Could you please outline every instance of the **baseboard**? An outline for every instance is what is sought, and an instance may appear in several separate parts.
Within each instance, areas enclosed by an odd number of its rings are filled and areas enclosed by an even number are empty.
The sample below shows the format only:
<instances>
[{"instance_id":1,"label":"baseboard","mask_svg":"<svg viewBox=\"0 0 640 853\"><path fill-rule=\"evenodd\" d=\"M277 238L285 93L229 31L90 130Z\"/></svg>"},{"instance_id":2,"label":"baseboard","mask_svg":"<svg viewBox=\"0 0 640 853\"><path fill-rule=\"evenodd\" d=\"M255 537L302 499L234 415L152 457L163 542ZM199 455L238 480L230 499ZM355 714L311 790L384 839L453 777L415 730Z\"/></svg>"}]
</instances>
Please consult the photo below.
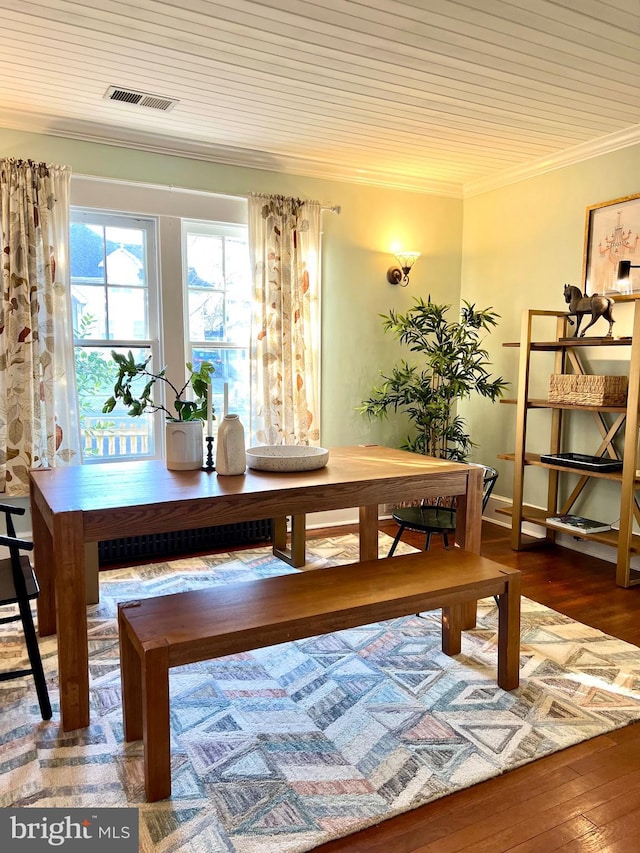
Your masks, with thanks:
<instances>
[{"instance_id":1,"label":"baseboard","mask_svg":"<svg viewBox=\"0 0 640 853\"><path fill-rule=\"evenodd\" d=\"M356 507L341 510L312 513L307 514L306 519L306 529L315 529L319 528L350 525L359 523L359 509ZM380 507L379 512L381 518L389 517L388 513L384 514L384 507Z\"/></svg>"},{"instance_id":2,"label":"baseboard","mask_svg":"<svg viewBox=\"0 0 640 853\"><path fill-rule=\"evenodd\" d=\"M614 547L586 539L577 539L569 534L562 533L558 531L556 535L556 544L582 554L595 557L609 563L615 564L617 560L617 555ZM485 511L484 518L498 525L511 529L510 519L508 515L496 514L496 508L512 506L512 499L497 495L492 495ZM544 527L527 523L523 523L523 531L526 535L541 539L545 536ZM631 557L631 567L635 570L640 570L640 557Z\"/></svg>"}]
</instances>

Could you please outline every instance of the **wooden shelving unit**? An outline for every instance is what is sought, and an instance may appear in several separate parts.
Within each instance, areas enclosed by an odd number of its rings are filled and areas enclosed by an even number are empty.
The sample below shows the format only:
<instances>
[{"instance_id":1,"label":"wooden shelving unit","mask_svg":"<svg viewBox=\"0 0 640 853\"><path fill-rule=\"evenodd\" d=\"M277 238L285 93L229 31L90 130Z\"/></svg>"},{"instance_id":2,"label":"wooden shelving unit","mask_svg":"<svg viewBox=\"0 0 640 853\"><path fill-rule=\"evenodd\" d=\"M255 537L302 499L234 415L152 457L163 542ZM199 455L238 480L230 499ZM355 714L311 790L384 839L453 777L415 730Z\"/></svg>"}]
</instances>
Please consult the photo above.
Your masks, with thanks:
<instances>
[{"instance_id":1,"label":"wooden shelving unit","mask_svg":"<svg viewBox=\"0 0 640 853\"><path fill-rule=\"evenodd\" d=\"M634 306L633 332L630 338L571 338L565 312L530 310L524 312L519 343L504 343L504 347L519 347L520 351L517 398L500 401L517 406L515 452L499 454L499 458L514 461L513 506L499 511L512 517L512 548L519 550L525 547L522 530L523 523L538 525L545 529L545 540L553 541L560 530L546 521L547 516L570 513L582 492L593 480L604 479L618 482L620 486L620 529L581 537L617 548L616 583L623 588L640 584L640 572L631 569L630 562L633 555L640 554L640 536L633 534L634 517L640 525L640 508L636 495L640 485L638 473L638 449L640 370L640 300L636 300ZM553 402L529 396L529 391L533 357L536 352L555 352L553 373L587 374L581 355L586 348L625 347L629 349L629 387L626 406L586 406ZM604 472L566 467L542 462L539 454L526 452L528 413L534 409L549 409L549 453L561 452L566 418L579 416L570 413L579 412L594 419L600 438L600 444L592 451L593 455L622 460L622 471ZM549 471L546 510L525 505L523 501L526 471L532 466L541 467ZM554 340L533 340L533 326L539 317L556 318ZM578 476L578 480L567 499L560 505L560 480L568 475ZM616 451L613 438L624 435L621 457ZM609 412L613 418L602 417Z\"/></svg>"}]
</instances>

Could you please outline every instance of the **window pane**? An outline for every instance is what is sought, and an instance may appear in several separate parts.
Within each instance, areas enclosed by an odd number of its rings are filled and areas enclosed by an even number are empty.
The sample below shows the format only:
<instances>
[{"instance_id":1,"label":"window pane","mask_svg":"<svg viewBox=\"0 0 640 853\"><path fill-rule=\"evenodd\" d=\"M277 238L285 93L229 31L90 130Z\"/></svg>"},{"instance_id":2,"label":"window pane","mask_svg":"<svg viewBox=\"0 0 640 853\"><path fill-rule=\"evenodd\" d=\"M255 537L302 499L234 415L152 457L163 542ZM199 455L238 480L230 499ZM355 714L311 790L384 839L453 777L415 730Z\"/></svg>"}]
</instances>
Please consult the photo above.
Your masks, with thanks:
<instances>
[{"instance_id":1,"label":"window pane","mask_svg":"<svg viewBox=\"0 0 640 853\"><path fill-rule=\"evenodd\" d=\"M237 344L248 343L251 317L251 296L246 231L242 231L242 236L200 233L208 226L202 223L193 226L197 233L189 233L187 224L186 242L187 260L187 281L189 296L189 325L191 341L222 340ZM217 228L226 231L230 229L212 223L209 227L213 232ZM210 293L210 300L205 296Z\"/></svg>"},{"instance_id":2,"label":"window pane","mask_svg":"<svg viewBox=\"0 0 640 853\"><path fill-rule=\"evenodd\" d=\"M104 229L99 225L91 225L81 222L72 222L70 226L70 241L72 249L70 259L72 280L79 279L100 283L104 282L105 273L104 258Z\"/></svg>"},{"instance_id":3,"label":"window pane","mask_svg":"<svg viewBox=\"0 0 640 853\"><path fill-rule=\"evenodd\" d=\"M230 349L222 348L210 349L199 348L192 351L192 359L196 370L202 361L210 361L214 366L215 372L212 378L213 403L215 411L216 423L214 427L216 431L223 416L224 392L224 384L228 382L228 413L238 414L246 430L250 423L250 399L249 395L250 379L250 364L248 348L238 349Z\"/></svg>"},{"instance_id":4,"label":"window pane","mask_svg":"<svg viewBox=\"0 0 640 853\"><path fill-rule=\"evenodd\" d=\"M125 340L144 340L148 338L147 319L148 314L147 307L147 293L146 288L109 287L108 292L109 326L109 338Z\"/></svg>"},{"instance_id":5,"label":"window pane","mask_svg":"<svg viewBox=\"0 0 640 853\"><path fill-rule=\"evenodd\" d=\"M132 285L144 286L146 282L145 269L145 235L142 230L131 228L119 228L107 227L105 231L107 244L107 280L109 284Z\"/></svg>"},{"instance_id":6,"label":"window pane","mask_svg":"<svg viewBox=\"0 0 640 853\"><path fill-rule=\"evenodd\" d=\"M76 376L77 381L84 457L96 460L112 459L140 455L154 455L152 416L129 417L121 401L110 414L103 414L102 409L107 399L112 395L117 373L117 367L111 356L111 348L77 346L75 350ZM150 354L150 348L141 348L132 352L137 362L145 360ZM132 384L132 389L139 392L145 384L141 377ZM129 350L113 348L126 355Z\"/></svg>"},{"instance_id":7,"label":"window pane","mask_svg":"<svg viewBox=\"0 0 640 853\"><path fill-rule=\"evenodd\" d=\"M247 243L246 239L241 240L229 237L225 241L225 275L226 281L234 286L234 289L238 287L244 290L247 277L248 255Z\"/></svg>"},{"instance_id":8,"label":"window pane","mask_svg":"<svg viewBox=\"0 0 640 853\"><path fill-rule=\"evenodd\" d=\"M106 289L102 286L72 284L71 291L74 335L77 338L88 338L107 339Z\"/></svg>"},{"instance_id":9,"label":"window pane","mask_svg":"<svg viewBox=\"0 0 640 853\"><path fill-rule=\"evenodd\" d=\"M229 288L226 303L226 309L225 328L226 330L225 339L232 342L241 342L248 341L250 335L251 321L251 301L246 294L242 291Z\"/></svg>"},{"instance_id":10,"label":"window pane","mask_svg":"<svg viewBox=\"0 0 640 853\"><path fill-rule=\"evenodd\" d=\"M187 258L188 286L203 286L224 288L223 255L223 237L217 235L195 234L187 234Z\"/></svg>"},{"instance_id":11,"label":"window pane","mask_svg":"<svg viewBox=\"0 0 640 853\"><path fill-rule=\"evenodd\" d=\"M206 341L211 340L222 340L224 332L224 294L217 291L190 288L188 296L190 335L192 340Z\"/></svg>"}]
</instances>

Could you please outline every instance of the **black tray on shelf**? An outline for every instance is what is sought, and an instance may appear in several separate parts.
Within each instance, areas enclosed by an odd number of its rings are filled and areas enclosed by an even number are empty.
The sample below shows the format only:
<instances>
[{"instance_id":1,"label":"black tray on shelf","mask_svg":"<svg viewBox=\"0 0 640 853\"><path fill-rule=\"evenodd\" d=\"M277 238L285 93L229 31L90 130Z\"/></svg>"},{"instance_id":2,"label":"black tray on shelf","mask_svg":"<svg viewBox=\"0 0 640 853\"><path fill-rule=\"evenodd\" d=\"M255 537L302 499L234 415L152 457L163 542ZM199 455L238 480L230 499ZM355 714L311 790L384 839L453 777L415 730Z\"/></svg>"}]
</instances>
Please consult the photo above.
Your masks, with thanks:
<instances>
[{"instance_id":1,"label":"black tray on shelf","mask_svg":"<svg viewBox=\"0 0 640 853\"><path fill-rule=\"evenodd\" d=\"M610 472L621 471L623 466L622 460L616 460L609 458L577 453L559 453L557 454L542 454L540 457L541 462L566 467L603 472Z\"/></svg>"}]
</instances>

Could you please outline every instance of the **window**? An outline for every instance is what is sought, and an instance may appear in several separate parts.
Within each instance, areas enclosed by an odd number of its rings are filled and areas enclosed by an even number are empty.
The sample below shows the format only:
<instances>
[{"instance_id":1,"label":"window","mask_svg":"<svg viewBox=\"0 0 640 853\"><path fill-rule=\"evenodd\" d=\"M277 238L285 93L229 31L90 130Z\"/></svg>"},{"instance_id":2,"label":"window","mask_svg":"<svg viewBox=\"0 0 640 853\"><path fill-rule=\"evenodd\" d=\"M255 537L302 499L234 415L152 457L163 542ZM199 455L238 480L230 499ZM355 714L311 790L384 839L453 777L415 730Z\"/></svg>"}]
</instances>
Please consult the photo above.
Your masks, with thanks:
<instances>
[{"instance_id":1,"label":"window","mask_svg":"<svg viewBox=\"0 0 640 853\"><path fill-rule=\"evenodd\" d=\"M115 371L110 351L133 352L138 361L151 356L154 363L159 364L159 350L157 310L156 220L72 208L70 234L71 290L76 372L84 461L156 456L155 419L152 414L130 419L121 404L109 415L102 415L102 405L112 393Z\"/></svg>"},{"instance_id":2,"label":"window","mask_svg":"<svg viewBox=\"0 0 640 853\"><path fill-rule=\"evenodd\" d=\"M196 366L203 360L212 362L215 369L212 386L217 426L222 418L226 385L229 412L238 413L248 433L250 426L250 367L251 287L246 226L200 221L182 220L183 256L187 326L188 359Z\"/></svg>"},{"instance_id":3,"label":"window","mask_svg":"<svg viewBox=\"0 0 640 853\"><path fill-rule=\"evenodd\" d=\"M71 183L71 277L77 378L85 463L164 456L164 420L162 415L130 418L122 406L105 416L101 408L112 393L116 373L110 350L132 351L139 362L152 355L152 364L165 367L177 382L185 373L185 361L211 360L214 364L213 390L216 413L215 432L221 417L226 382L229 411L239 413L248 436L250 427L250 352L251 290L247 227L247 199L238 197L74 176Z\"/></svg>"}]
</instances>

